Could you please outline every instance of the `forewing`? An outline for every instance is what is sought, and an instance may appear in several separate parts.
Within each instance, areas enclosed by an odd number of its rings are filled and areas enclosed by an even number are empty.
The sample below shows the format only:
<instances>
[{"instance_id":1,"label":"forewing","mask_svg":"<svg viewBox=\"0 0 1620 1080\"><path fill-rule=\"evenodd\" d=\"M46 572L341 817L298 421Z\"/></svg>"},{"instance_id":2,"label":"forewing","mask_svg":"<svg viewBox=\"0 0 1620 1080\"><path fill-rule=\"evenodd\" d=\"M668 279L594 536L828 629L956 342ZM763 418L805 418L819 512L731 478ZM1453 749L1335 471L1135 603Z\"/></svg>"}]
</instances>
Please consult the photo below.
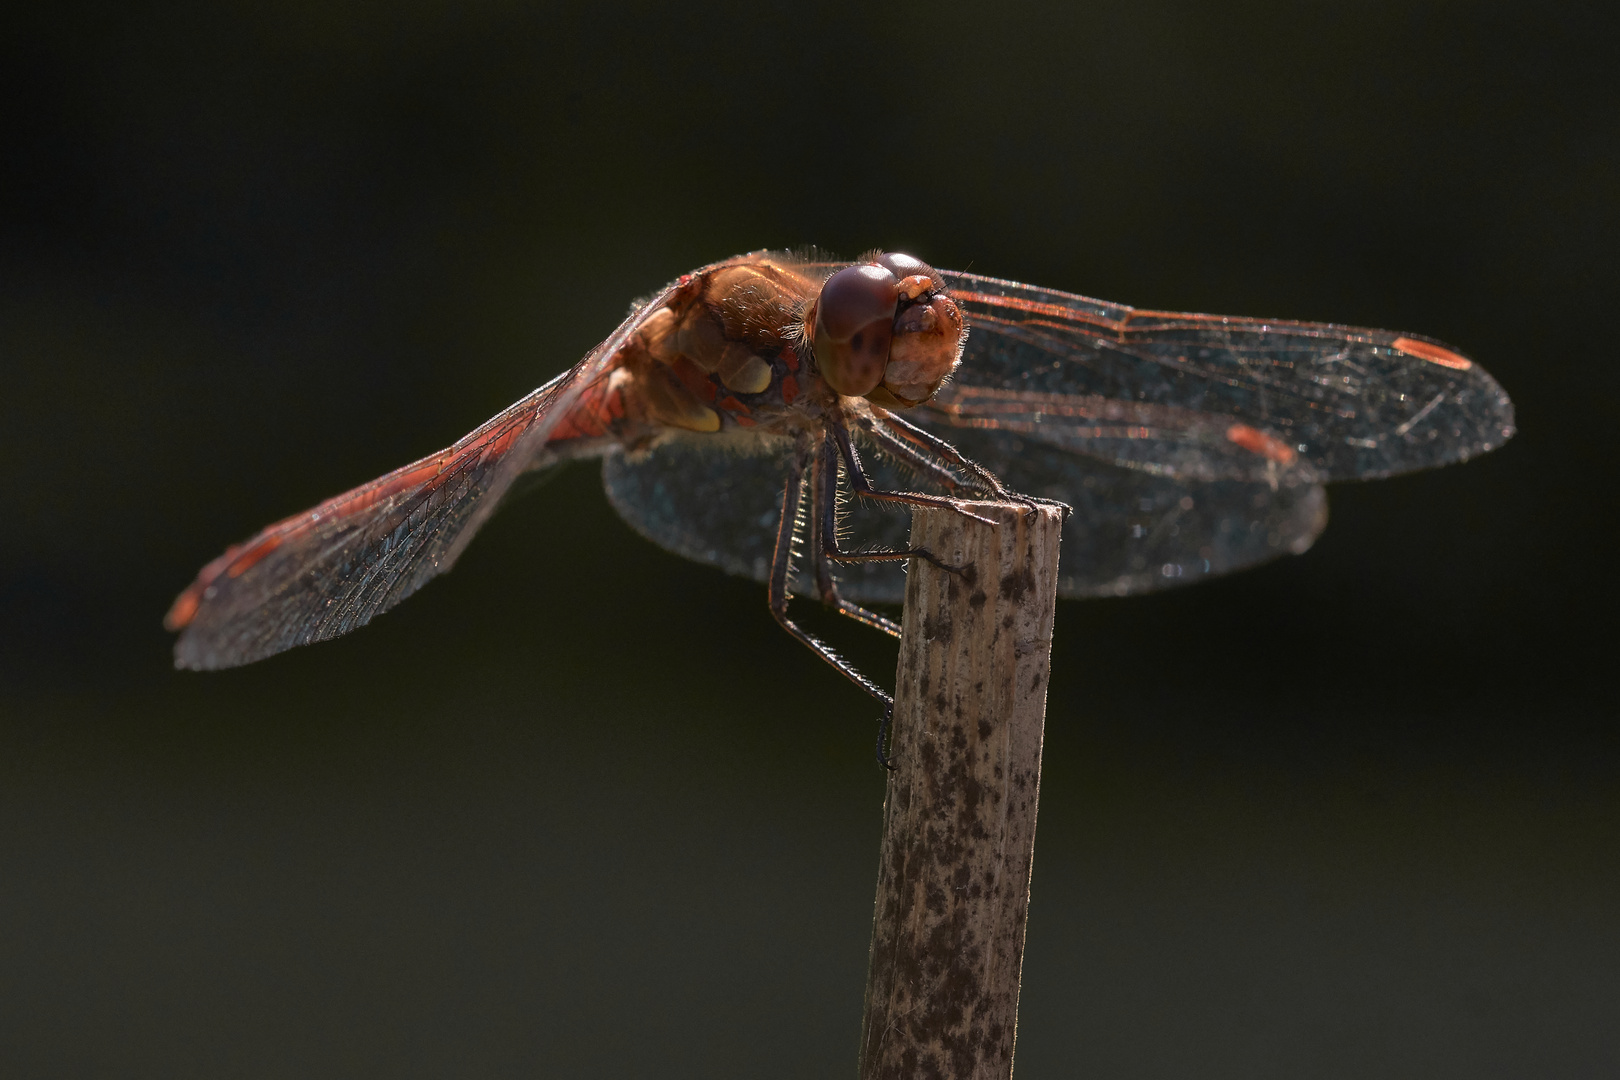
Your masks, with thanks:
<instances>
[{"instance_id":1,"label":"forewing","mask_svg":"<svg viewBox=\"0 0 1620 1080\"><path fill-rule=\"evenodd\" d=\"M1378 477L1464 460L1497 447L1514 433L1510 399L1485 371L1452 347L1416 335L1327 324L1146 311L972 274L947 272L952 295L967 313L971 329L960 368L933 404L937 421L955 427L998 429L1118 465L1178 479L1269 482L1281 468L1308 467L1320 481Z\"/></svg>"},{"instance_id":2,"label":"forewing","mask_svg":"<svg viewBox=\"0 0 1620 1080\"><path fill-rule=\"evenodd\" d=\"M449 568L513 482L523 471L544 463L549 435L584 392L606 377L611 358L637 325L668 298L668 290L641 308L580 363L482 425L455 445L271 526L207 565L171 608L164 625L182 632L175 649L177 667L199 669L223 668L248 663L300 645L335 637L364 625Z\"/></svg>"}]
</instances>

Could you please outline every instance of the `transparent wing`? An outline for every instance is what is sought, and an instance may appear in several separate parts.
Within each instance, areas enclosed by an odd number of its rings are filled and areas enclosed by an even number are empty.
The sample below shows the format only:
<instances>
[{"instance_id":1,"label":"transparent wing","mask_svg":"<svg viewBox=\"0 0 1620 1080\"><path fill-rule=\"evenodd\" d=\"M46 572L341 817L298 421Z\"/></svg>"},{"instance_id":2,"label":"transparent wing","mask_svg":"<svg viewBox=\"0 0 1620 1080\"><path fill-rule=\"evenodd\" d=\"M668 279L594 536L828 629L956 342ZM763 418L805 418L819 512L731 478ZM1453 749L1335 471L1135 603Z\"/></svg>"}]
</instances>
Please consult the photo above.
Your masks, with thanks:
<instances>
[{"instance_id":1,"label":"transparent wing","mask_svg":"<svg viewBox=\"0 0 1620 1080\"><path fill-rule=\"evenodd\" d=\"M1326 523L1326 495L1306 468L1277 468L1267 481L1187 481L1103 462L997 430L945 431L964 453L990 468L1013 490L1066 502L1076 510L1065 525L1058 588L1065 597L1119 595L1186 584L1305 550ZM612 455L604 461L604 485L617 512L643 535L672 552L763 583L768 577L787 467L788 445L753 444L759 453L744 456L692 437L671 440L642 455ZM846 504L841 526L848 548L908 546L909 514L858 500ZM904 570L899 565L873 563L838 567L835 574L845 597L864 603L900 603L904 595ZM916 477L869 445L862 451L875 482L884 487L928 488Z\"/></svg>"},{"instance_id":2,"label":"transparent wing","mask_svg":"<svg viewBox=\"0 0 1620 1080\"><path fill-rule=\"evenodd\" d=\"M1273 465L1270 475L1260 480L1230 479L1190 480L1103 461L1002 430L954 431L938 430L968 456L986 466L1012 490L1068 503L1075 512L1065 521L1059 567L1059 593L1066 598L1116 596L1183 585L1305 551L1327 523L1327 495L1309 467Z\"/></svg>"},{"instance_id":3,"label":"transparent wing","mask_svg":"<svg viewBox=\"0 0 1620 1080\"><path fill-rule=\"evenodd\" d=\"M611 504L624 520L645 537L673 553L763 583L768 581L792 442L753 440L732 448L704 436L677 436L644 453L611 453L603 462L604 485ZM909 514L880 505L851 503L845 506L844 530L853 547L905 547L909 529ZM873 602L900 602L903 598L903 572L894 564L857 564L835 568L835 575L847 597ZM880 458L867 464L877 482L893 488L903 478L893 463ZM790 591L811 591L802 549L800 563L789 583Z\"/></svg>"},{"instance_id":4,"label":"transparent wing","mask_svg":"<svg viewBox=\"0 0 1620 1080\"><path fill-rule=\"evenodd\" d=\"M1326 324L1147 311L973 274L946 272L953 296L968 314L971 329L962 365L932 405L936 422L955 427L999 429L1118 465L1189 479L1269 480L1276 466L1308 465L1321 481L1378 477L1465 460L1502 444L1514 431L1509 398L1484 370L1452 347L1416 335Z\"/></svg>"},{"instance_id":5,"label":"transparent wing","mask_svg":"<svg viewBox=\"0 0 1620 1080\"><path fill-rule=\"evenodd\" d=\"M711 437L677 435L642 453L613 452L603 458L603 486L612 506L637 532L670 552L761 582L768 581L792 444L788 440L748 442L740 449L725 446Z\"/></svg>"},{"instance_id":6,"label":"transparent wing","mask_svg":"<svg viewBox=\"0 0 1620 1080\"><path fill-rule=\"evenodd\" d=\"M671 294L667 289L631 317L575 367L513 405L449 448L268 527L204 567L193 584L176 599L164 624L182 633L175 646L177 667L212 670L248 663L300 645L331 638L359 628L452 565L520 473L545 463L547 442L559 422L591 403L590 391L603 385L612 359L628 335Z\"/></svg>"}]
</instances>

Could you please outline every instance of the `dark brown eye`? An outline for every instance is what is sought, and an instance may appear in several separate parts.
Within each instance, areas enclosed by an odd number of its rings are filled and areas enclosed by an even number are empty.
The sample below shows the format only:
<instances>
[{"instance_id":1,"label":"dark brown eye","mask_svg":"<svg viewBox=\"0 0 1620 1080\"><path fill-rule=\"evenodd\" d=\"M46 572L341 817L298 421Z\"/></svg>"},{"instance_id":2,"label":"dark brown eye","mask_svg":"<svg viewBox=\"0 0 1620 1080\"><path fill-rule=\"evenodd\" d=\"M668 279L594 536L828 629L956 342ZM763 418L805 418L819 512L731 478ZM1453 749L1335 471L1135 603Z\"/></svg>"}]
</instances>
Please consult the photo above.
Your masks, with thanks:
<instances>
[{"instance_id":1,"label":"dark brown eye","mask_svg":"<svg viewBox=\"0 0 1620 1080\"><path fill-rule=\"evenodd\" d=\"M899 280L915 275L932 276L932 269L916 257L901 253L893 252L881 255L876 259L877 264L887 269Z\"/></svg>"},{"instance_id":2,"label":"dark brown eye","mask_svg":"<svg viewBox=\"0 0 1620 1080\"><path fill-rule=\"evenodd\" d=\"M813 347L823 376L834 390L845 396L862 396L882 382L893 331L892 325L899 298L897 277L883 266L864 265L848 267L835 273L825 282L818 299Z\"/></svg>"},{"instance_id":3,"label":"dark brown eye","mask_svg":"<svg viewBox=\"0 0 1620 1080\"><path fill-rule=\"evenodd\" d=\"M897 276L885 268L872 265L850 266L832 275L823 285L818 306L818 320L836 340L848 342L859 328L876 319L892 319L898 302Z\"/></svg>"}]
</instances>

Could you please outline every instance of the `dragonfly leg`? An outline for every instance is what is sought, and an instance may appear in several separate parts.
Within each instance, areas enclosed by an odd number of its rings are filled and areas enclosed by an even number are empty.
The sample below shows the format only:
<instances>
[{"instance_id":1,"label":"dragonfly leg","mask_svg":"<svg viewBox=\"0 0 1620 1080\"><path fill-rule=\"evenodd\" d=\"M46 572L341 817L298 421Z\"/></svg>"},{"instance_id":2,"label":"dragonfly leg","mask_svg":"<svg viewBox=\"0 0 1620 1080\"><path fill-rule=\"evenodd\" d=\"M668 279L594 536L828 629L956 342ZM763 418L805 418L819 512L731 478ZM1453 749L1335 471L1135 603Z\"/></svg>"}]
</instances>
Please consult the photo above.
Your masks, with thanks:
<instances>
[{"instance_id":1,"label":"dragonfly leg","mask_svg":"<svg viewBox=\"0 0 1620 1080\"><path fill-rule=\"evenodd\" d=\"M916 506L925 506L947 509L993 526L1000 523L973 512L968 501L952 497L931 495L918 492L891 491L874 488L863 468L847 427L837 422L829 424L829 437L846 467L851 488L860 496L880 501L887 501ZM915 553L890 553L892 558L909 558ZM851 560L851 556L841 554L833 557L840 560ZM944 564L930 558L943 568Z\"/></svg>"},{"instance_id":2,"label":"dragonfly leg","mask_svg":"<svg viewBox=\"0 0 1620 1080\"><path fill-rule=\"evenodd\" d=\"M831 535L836 549L836 460L830 476L825 457L818 458L811 480L811 511L806 515L809 528L809 553L815 568L817 587L821 602L839 613L896 638L901 636L901 626L884 616L853 603L841 596L831 572L831 562L824 537Z\"/></svg>"},{"instance_id":3,"label":"dragonfly leg","mask_svg":"<svg viewBox=\"0 0 1620 1080\"><path fill-rule=\"evenodd\" d=\"M897 562L917 558L923 559L950 573L960 573L963 569L947 563L924 548L870 550L846 553L839 545L837 534L837 514L836 481L840 452L847 444L851 454L854 448L848 441L848 434L844 431L844 440L838 443L830 432L824 440L823 451L817 469L820 486L820 505L815 508L820 518L820 554L823 558L840 563L873 562ZM993 525L998 523L961 510L960 501L913 493L886 493L872 488L855 458L853 467L849 469L852 485L858 493L878 498L898 495L907 496L899 500L915 504L950 507Z\"/></svg>"},{"instance_id":4,"label":"dragonfly leg","mask_svg":"<svg viewBox=\"0 0 1620 1080\"><path fill-rule=\"evenodd\" d=\"M950 470L939 458L899 438L880 421L872 418L862 417L856 421L860 426L886 454L951 492L962 489L995 497L997 492L982 484L974 477L965 478Z\"/></svg>"},{"instance_id":5,"label":"dragonfly leg","mask_svg":"<svg viewBox=\"0 0 1620 1080\"><path fill-rule=\"evenodd\" d=\"M923 447L950 463L966 470L978 481L978 486L994 498L1021 503L1029 507L1031 512L1039 505L1056 507L1062 511L1066 520L1073 508L1060 501L1025 495L1006 489L995 475L983 466L962 454L948 442L885 409L879 419L868 428L878 438L876 428L887 428L891 437Z\"/></svg>"},{"instance_id":6,"label":"dragonfly leg","mask_svg":"<svg viewBox=\"0 0 1620 1080\"><path fill-rule=\"evenodd\" d=\"M951 444L912 424L895 414L885 410L869 419L863 417L858 422L890 452L911 462L926 463L925 468L932 474L944 473L953 477L954 486L964 486L984 493L993 498L1008 499L1014 497L988 469L962 454ZM965 484L937 462L941 459L966 471L970 478Z\"/></svg>"},{"instance_id":7,"label":"dragonfly leg","mask_svg":"<svg viewBox=\"0 0 1620 1080\"><path fill-rule=\"evenodd\" d=\"M893 710L893 705L892 701L885 707L883 716L880 720L876 746L876 756L879 763L883 768L892 772L897 768L889 754L888 740L892 730Z\"/></svg>"},{"instance_id":8,"label":"dragonfly leg","mask_svg":"<svg viewBox=\"0 0 1620 1080\"><path fill-rule=\"evenodd\" d=\"M794 540L798 530L799 512L804 487L806 465L813 453L808 436L801 438L791 461L784 489L782 512L769 580L769 605L772 614L781 626L842 674L883 704L885 719L879 728L882 735L892 712L892 697L826 644L794 623L788 616L789 595L787 585L792 566ZM880 749L880 761L889 764Z\"/></svg>"}]
</instances>

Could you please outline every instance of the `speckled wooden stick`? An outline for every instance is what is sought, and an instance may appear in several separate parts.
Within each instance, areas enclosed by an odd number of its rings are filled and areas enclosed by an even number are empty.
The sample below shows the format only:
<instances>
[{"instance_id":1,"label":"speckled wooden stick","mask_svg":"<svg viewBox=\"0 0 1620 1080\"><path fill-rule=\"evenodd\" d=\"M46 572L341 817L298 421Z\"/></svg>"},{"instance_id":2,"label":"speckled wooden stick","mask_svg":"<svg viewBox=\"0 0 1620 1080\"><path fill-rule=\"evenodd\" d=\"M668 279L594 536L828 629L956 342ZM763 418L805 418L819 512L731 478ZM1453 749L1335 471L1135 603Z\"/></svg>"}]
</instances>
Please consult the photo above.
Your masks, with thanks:
<instances>
[{"instance_id":1,"label":"speckled wooden stick","mask_svg":"<svg viewBox=\"0 0 1620 1080\"><path fill-rule=\"evenodd\" d=\"M974 512L1003 523L997 528L949 511L916 509L911 542L964 569L953 575L918 559L910 563L897 682L891 774L888 787L860 1059L861 1080L1007 1080L1011 1075L1036 813L1061 523L1058 510L975 503Z\"/></svg>"}]
</instances>

